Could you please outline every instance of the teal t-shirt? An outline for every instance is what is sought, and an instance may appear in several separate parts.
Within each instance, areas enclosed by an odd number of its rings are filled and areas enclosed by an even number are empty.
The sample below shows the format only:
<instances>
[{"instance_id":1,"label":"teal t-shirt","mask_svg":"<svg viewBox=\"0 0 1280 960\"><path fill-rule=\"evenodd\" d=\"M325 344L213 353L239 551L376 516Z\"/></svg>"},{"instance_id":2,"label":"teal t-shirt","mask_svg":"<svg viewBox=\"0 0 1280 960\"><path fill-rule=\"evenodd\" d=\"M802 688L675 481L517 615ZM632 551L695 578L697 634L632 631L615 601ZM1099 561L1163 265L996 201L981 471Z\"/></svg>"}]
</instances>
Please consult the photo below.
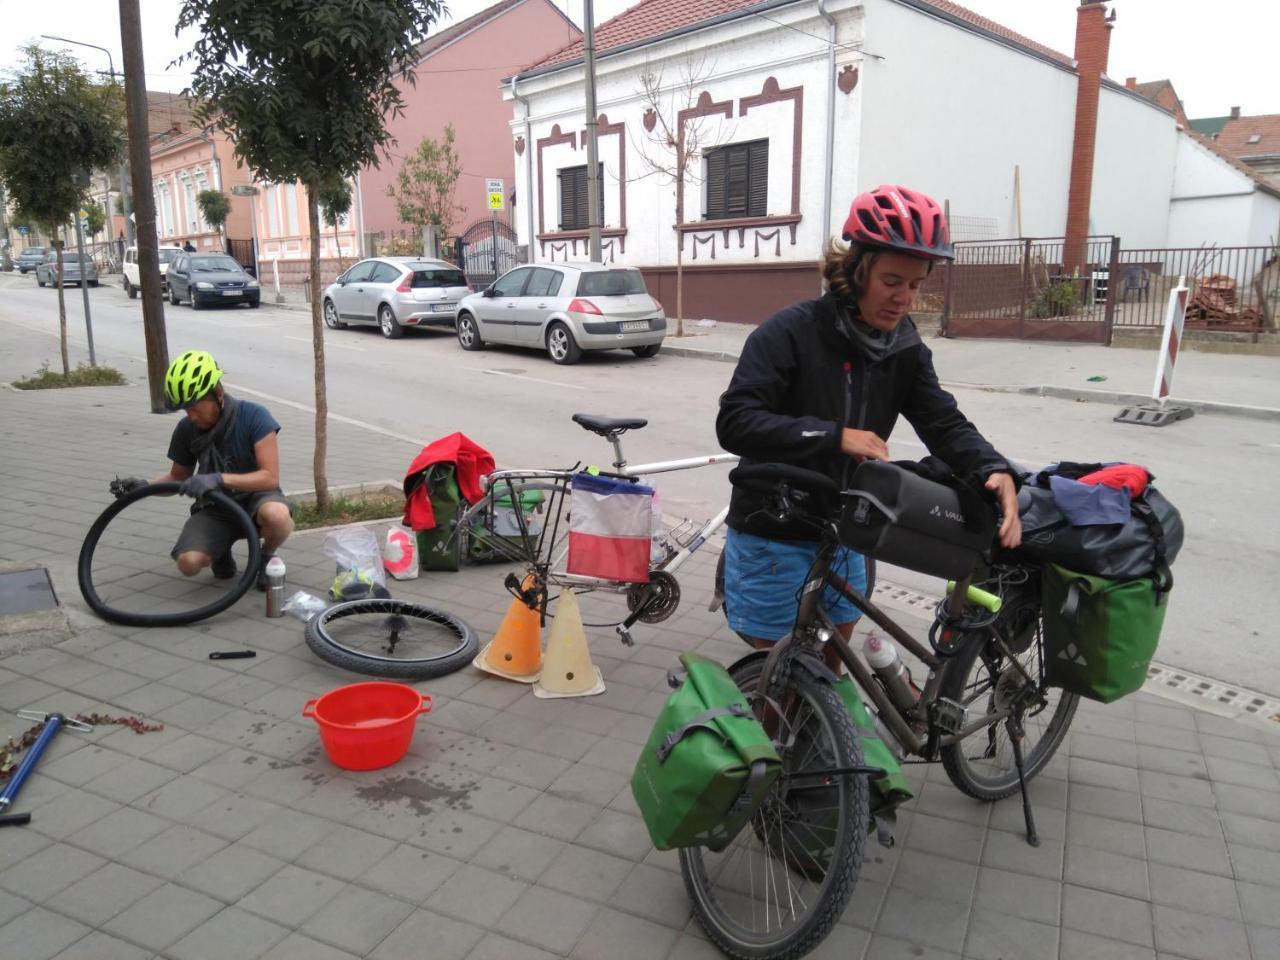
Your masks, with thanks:
<instances>
[{"instance_id":1,"label":"teal t-shirt","mask_svg":"<svg viewBox=\"0 0 1280 960\"><path fill-rule=\"evenodd\" d=\"M267 409L260 404L241 400L233 427L218 446L224 472L238 474L255 472L259 468L254 448L257 442L282 428ZM200 432L189 418L185 417L174 428L168 452L169 459L180 466L194 471L197 463L197 457L191 446Z\"/></svg>"}]
</instances>

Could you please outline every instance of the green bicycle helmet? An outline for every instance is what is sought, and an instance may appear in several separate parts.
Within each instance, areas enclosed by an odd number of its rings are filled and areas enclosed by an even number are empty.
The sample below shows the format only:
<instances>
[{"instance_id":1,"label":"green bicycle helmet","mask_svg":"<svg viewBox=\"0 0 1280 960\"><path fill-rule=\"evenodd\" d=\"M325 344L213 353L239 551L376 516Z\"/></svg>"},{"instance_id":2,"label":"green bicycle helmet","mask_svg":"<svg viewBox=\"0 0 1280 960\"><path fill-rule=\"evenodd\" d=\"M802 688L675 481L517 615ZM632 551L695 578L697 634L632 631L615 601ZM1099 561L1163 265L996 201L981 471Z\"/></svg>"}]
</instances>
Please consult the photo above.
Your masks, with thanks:
<instances>
[{"instance_id":1,"label":"green bicycle helmet","mask_svg":"<svg viewBox=\"0 0 1280 960\"><path fill-rule=\"evenodd\" d=\"M167 370L164 385L166 398L172 409L180 409L203 398L213 390L221 380L223 374L212 355L205 351L187 350L172 361Z\"/></svg>"}]
</instances>

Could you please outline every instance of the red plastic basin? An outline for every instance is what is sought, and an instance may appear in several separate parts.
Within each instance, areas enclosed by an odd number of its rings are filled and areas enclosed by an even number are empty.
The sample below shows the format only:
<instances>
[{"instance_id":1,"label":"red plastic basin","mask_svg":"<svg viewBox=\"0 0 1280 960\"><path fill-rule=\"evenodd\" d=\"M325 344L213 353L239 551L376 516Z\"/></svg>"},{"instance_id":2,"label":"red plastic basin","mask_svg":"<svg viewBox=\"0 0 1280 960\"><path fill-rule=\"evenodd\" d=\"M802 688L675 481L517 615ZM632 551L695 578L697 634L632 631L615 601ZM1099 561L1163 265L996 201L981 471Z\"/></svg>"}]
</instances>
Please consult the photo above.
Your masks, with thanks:
<instances>
[{"instance_id":1,"label":"red plastic basin","mask_svg":"<svg viewBox=\"0 0 1280 960\"><path fill-rule=\"evenodd\" d=\"M315 720L327 755L336 766L352 770L371 770L394 764L405 755L412 739L416 718L432 709L432 698L404 684L380 681L371 681L342 686L304 704L302 714Z\"/></svg>"}]
</instances>

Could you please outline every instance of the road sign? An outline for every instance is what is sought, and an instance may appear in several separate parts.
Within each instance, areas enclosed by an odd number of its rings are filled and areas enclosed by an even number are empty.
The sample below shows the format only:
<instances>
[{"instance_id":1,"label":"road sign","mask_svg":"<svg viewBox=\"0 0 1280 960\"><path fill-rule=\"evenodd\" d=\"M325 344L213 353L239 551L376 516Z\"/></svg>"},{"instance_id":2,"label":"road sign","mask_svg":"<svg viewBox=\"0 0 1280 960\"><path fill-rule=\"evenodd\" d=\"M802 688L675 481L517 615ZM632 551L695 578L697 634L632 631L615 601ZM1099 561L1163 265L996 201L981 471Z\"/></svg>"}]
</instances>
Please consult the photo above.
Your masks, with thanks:
<instances>
[{"instance_id":1,"label":"road sign","mask_svg":"<svg viewBox=\"0 0 1280 960\"><path fill-rule=\"evenodd\" d=\"M505 191L503 179L486 179L487 208L493 212L505 209Z\"/></svg>"},{"instance_id":2,"label":"road sign","mask_svg":"<svg viewBox=\"0 0 1280 960\"><path fill-rule=\"evenodd\" d=\"M231 187L231 193L236 196L247 197L256 195L259 191L255 186L249 185L235 185Z\"/></svg>"},{"instance_id":3,"label":"road sign","mask_svg":"<svg viewBox=\"0 0 1280 960\"><path fill-rule=\"evenodd\" d=\"M18 230L19 234L23 236L27 235L29 231L27 226L23 225L19 225Z\"/></svg>"}]
</instances>

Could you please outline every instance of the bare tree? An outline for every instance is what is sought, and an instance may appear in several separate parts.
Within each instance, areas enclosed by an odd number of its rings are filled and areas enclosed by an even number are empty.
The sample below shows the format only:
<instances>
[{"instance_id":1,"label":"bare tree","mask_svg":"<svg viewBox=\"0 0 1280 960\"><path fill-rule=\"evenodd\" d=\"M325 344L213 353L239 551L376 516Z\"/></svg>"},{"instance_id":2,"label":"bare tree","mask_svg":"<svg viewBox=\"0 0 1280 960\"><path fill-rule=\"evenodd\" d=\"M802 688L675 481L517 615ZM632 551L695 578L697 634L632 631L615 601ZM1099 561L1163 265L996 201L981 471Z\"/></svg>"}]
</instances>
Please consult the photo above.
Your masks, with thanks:
<instances>
[{"instance_id":1,"label":"bare tree","mask_svg":"<svg viewBox=\"0 0 1280 960\"><path fill-rule=\"evenodd\" d=\"M656 174L672 185L675 193L675 211L677 248L676 263L676 337L683 337L683 237L678 228L685 222L684 185L702 182L701 160L705 150L721 141L723 123L705 115L680 116L696 107L701 87L713 71L714 64L708 64L704 56L689 54L677 66L677 78L671 85L664 83L664 70L647 63L639 75L640 88L637 92L645 108L642 139L632 141L646 171L638 180Z\"/></svg>"}]
</instances>

